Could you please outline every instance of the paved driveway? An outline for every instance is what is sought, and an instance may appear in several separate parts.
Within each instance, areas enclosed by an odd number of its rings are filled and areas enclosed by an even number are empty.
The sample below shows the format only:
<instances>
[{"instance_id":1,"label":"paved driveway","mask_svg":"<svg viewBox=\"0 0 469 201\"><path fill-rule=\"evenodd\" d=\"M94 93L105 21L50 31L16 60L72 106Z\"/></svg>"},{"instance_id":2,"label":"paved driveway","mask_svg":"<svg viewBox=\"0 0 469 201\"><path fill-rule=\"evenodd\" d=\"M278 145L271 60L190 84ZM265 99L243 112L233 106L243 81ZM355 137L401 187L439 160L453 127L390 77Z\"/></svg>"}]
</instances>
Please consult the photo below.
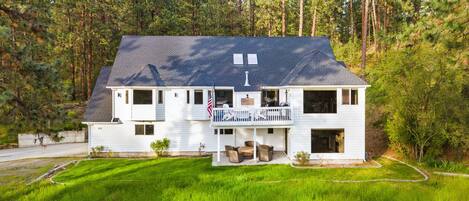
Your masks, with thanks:
<instances>
[{"instance_id":1,"label":"paved driveway","mask_svg":"<svg viewBox=\"0 0 469 201\"><path fill-rule=\"evenodd\" d=\"M41 147L42 146L21 148L9 149L0 150L0 162L24 159L30 158L49 157L58 157L81 156L86 156L87 152L87 143L72 143L68 144L49 145L45 148Z\"/></svg>"}]
</instances>

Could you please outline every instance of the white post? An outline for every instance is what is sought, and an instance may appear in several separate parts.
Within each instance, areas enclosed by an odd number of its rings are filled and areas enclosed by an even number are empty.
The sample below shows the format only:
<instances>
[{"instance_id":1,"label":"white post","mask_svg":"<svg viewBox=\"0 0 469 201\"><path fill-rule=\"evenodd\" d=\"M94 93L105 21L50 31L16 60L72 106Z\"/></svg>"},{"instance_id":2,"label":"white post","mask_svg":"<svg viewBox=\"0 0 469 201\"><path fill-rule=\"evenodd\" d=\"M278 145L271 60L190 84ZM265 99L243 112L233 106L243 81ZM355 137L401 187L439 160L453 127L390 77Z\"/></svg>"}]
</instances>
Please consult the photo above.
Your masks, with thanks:
<instances>
[{"instance_id":1,"label":"white post","mask_svg":"<svg viewBox=\"0 0 469 201\"><path fill-rule=\"evenodd\" d=\"M220 162L220 155L221 157L220 152L220 129L217 129L217 162Z\"/></svg>"},{"instance_id":2,"label":"white post","mask_svg":"<svg viewBox=\"0 0 469 201\"><path fill-rule=\"evenodd\" d=\"M257 160L257 147L256 149L257 143L257 137L256 128L254 128L253 137L254 145L253 149L254 147L254 151L253 155L254 153L253 157L254 156L253 158L256 162Z\"/></svg>"}]
</instances>

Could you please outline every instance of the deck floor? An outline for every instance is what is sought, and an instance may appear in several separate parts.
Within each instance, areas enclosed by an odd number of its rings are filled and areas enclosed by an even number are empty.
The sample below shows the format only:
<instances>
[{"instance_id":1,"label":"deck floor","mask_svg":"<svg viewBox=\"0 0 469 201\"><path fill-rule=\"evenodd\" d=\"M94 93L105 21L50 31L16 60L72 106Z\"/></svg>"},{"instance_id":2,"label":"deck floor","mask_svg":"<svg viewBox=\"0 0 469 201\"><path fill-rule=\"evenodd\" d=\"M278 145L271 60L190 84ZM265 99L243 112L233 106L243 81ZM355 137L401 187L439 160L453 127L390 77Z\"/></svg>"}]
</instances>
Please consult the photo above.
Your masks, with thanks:
<instances>
[{"instance_id":1,"label":"deck floor","mask_svg":"<svg viewBox=\"0 0 469 201\"><path fill-rule=\"evenodd\" d=\"M268 162L258 161L257 161L253 159L246 159L240 163L231 163L226 156L224 152L221 153L221 155L220 162L217 162L217 153L214 153L212 159L212 166L235 166L254 165L258 165L279 164L289 164L292 162L291 161L285 153L285 152L278 151L280 152L275 151L273 156L273 160Z\"/></svg>"}]
</instances>

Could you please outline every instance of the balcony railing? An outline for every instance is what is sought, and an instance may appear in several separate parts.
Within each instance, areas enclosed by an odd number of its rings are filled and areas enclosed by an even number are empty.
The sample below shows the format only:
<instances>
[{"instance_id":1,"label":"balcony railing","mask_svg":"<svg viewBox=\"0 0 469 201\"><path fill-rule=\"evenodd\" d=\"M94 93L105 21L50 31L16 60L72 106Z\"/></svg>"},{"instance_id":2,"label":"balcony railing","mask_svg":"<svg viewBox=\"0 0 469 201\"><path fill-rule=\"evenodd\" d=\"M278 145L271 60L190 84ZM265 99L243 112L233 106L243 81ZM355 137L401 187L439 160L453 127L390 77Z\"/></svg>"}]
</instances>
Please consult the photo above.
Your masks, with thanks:
<instances>
[{"instance_id":1,"label":"balcony railing","mask_svg":"<svg viewBox=\"0 0 469 201\"><path fill-rule=\"evenodd\" d=\"M292 113L291 107L262 107L260 108L214 108L213 111L212 121L212 125L217 126L276 126L289 125L293 124Z\"/></svg>"}]
</instances>

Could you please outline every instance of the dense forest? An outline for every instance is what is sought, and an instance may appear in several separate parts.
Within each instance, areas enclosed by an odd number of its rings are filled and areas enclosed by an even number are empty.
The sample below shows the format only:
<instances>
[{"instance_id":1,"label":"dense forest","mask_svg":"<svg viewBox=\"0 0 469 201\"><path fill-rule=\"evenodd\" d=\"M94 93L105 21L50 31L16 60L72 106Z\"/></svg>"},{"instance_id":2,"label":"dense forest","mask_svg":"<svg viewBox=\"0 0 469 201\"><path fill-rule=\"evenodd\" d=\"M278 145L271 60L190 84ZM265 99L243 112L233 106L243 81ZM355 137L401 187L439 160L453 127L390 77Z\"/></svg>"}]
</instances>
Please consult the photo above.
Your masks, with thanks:
<instances>
[{"instance_id":1,"label":"dense forest","mask_svg":"<svg viewBox=\"0 0 469 201\"><path fill-rule=\"evenodd\" d=\"M468 1L410 0L156 0L84 0L30 1L0 0L0 52L1 60L0 83L0 129L0 141L6 142L19 132L27 131L51 133L57 130L79 127L79 117L68 109L72 103L85 103L90 96L96 76L102 66L112 65L121 35L201 35L282 37L303 36L326 36L330 38L337 58L344 61L351 70L368 81L371 86L367 91L367 121L369 125L386 133L389 144L394 150L418 160L439 158L450 151L459 160L469 152L469 77L469 38L469 5Z\"/></svg>"}]
</instances>

